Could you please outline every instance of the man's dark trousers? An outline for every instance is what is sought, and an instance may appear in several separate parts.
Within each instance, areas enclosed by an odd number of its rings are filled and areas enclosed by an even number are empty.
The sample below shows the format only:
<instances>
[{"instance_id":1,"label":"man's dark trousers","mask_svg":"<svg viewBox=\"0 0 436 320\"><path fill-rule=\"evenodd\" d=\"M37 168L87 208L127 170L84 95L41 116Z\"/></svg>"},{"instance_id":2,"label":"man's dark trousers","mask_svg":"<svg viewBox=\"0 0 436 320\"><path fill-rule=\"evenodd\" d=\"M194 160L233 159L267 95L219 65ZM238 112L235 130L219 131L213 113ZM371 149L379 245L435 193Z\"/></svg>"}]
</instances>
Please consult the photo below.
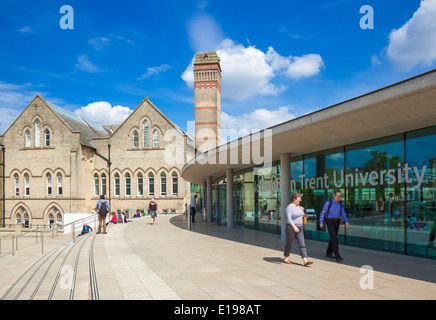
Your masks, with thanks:
<instances>
[{"instance_id":1,"label":"man's dark trousers","mask_svg":"<svg viewBox=\"0 0 436 320\"><path fill-rule=\"evenodd\" d=\"M325 220L327 228L330 238L328 245L326 254L329 255L333 252L336 259L340 258L338 244L338 239L337 235L339 230L340 220L341 219L335 219L331 218L333 219L327 219Z\"/></svg>"},{"instance_id":2,"label":"man's dark trousers","mask_svg":"<svg viewBox=\"0 0 436 320\"><path fill-rule=\"evenodd\" d=\"M194 207L190 207L191 210L192 222L196 222L195 221L196 208Z\"/></svg>"}]
</instances>

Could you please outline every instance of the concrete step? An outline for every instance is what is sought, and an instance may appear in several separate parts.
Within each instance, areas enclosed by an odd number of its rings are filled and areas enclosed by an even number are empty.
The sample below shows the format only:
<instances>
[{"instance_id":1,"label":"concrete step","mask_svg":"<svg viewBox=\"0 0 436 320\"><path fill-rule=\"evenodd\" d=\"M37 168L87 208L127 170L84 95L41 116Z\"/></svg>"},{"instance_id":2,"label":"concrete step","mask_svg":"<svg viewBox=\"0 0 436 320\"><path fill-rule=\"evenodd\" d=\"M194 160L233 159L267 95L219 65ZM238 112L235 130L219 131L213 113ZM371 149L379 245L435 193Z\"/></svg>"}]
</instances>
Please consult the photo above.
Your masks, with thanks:
<instances>
[{"instance_id":1,"label":"concrete step","mask_svg":"<svg viewBox=\"0 0 436 320\"><path fill-rule=\"evenodd\" d=\"M43 255L34 263L26 268L18 278L4 292L2 299L7 300L45 300L49 299L54 300L90 300L90 284L89 259L92 243L95 233L92 233L76 238L76 240L58 247Z\"/></svg>"}]
</instances>

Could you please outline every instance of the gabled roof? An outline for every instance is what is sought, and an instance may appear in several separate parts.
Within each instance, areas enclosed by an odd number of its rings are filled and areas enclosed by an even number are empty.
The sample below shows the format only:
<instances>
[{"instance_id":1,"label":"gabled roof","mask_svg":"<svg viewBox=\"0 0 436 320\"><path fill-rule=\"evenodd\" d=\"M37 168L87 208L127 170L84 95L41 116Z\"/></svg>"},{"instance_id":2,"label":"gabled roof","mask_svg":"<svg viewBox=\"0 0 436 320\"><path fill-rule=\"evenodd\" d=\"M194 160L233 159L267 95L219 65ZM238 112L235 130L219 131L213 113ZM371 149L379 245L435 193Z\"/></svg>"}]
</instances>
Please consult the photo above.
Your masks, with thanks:
<instances>
[{"instance_id":1,"label":"gabled roof","mask_svg":"<svg viewBox=\"0 0 436 320\"><path fill-rule=\"evenodd\" d=\"M132 117L134 113L138 112L139 107L143 105L145 101L146 102L147 102L149 106L150 106L163 118L181 135L185 135L186 133L182 130L167 117L150 101L149 97L146 96L143 100L130 114L123 122L123 123L116 128L113 133L114 134ZM104 127L109 128L107 127L110 127L105 125Z\"/></svg>"}]
</instances>

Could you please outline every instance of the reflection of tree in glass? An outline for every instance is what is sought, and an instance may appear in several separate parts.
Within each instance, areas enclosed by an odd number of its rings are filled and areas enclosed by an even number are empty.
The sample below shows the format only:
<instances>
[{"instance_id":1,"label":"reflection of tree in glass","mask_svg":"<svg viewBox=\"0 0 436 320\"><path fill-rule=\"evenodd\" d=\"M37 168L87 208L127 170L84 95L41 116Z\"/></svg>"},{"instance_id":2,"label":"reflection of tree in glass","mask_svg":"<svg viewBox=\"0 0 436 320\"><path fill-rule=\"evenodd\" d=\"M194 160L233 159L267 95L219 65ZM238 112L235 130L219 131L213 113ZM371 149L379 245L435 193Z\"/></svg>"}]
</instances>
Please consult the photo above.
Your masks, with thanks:
<instances>
[{"instance_id":1,"label":"reflection of tree in glass","mask_svg":"<svg viewBox=\"0 0 436 320\"><path fill-rule=\"evenodd\" d=\"M386 152L371 151L372 159L365 164L364 172L368 172L375 171L379 172L382 170L396 169L398 163L402 163L402 159L396 155L388 159ZM380 181L376 187L375 185L376 193L376 197L385 197L385 181ZM395 195L400 195L400 185L398 182L393 185ZM383 178L386 179L386 174Z\"/></svg>"}]
</instances>

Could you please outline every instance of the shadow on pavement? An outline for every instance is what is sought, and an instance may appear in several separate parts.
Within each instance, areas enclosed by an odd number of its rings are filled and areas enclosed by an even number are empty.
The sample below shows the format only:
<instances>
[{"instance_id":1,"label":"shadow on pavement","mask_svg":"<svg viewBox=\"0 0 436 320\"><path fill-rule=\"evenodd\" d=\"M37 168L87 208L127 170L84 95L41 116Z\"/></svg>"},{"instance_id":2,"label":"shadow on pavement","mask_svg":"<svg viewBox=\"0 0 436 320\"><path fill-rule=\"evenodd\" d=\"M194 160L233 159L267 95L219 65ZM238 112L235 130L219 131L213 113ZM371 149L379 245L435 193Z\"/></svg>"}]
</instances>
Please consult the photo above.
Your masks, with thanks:
<instances>
[{"instance_id":1,"label":"shadow on pavement","mask_svg":"<svg viewBox=\"0 0 436 320\"><path fill-rule=\"evenodd\" d=\"M327 261L333 264L341 264L360 268L363 266L368 265L372 267L374 271L386 273L429 282L436 283L436 261L428 259L361 248L349 246L341 245L340 250L344 260L340 263L325 256L327 243L313 240L306 240L306 245L308 250L309 256L316 259ZM238 226L232 229L228 229L224 226L204 222L202 215L198 215L197 223L192 224L191 231L223 239L260 247L277 250L277 257L263 257L264 261L275 264L282 263L284 244L279 235L265 232L248 229ZM182 229L187 229L186 217L182 214L170 218L170 223ZM291 253L299 254L298 244L294 243Z\"/></svg>"}]
</instances>

